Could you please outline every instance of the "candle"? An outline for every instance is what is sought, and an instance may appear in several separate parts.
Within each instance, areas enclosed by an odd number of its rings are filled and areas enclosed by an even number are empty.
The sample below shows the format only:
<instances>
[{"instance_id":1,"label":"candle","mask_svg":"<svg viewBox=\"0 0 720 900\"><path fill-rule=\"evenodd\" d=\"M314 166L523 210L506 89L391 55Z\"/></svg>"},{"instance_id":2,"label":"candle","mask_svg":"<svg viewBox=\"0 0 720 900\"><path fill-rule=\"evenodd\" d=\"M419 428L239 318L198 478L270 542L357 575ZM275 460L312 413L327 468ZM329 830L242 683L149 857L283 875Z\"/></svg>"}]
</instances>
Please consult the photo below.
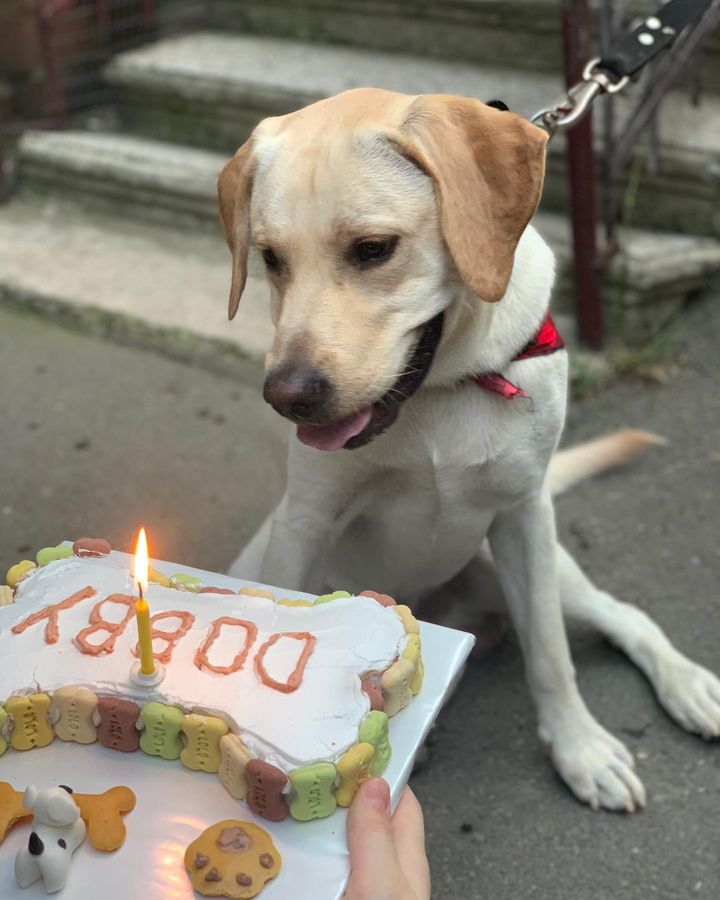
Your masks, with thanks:
<instances>
[{"instance_id":1,"label":"candle","mask_svg":"<svg viewBox=\"0 0 720 900\"><path fill-rule=\"evenodd\" d=\"M141 528L138 537L136 551L134 559L134 577L138 587L139 597L136 601L135 606L140 656L140 671L143 676L151 676L155 674L155 664L153 653L149 605L144 596L148 583L148 550L145 529Z\"/></svg>"}]
</instances>

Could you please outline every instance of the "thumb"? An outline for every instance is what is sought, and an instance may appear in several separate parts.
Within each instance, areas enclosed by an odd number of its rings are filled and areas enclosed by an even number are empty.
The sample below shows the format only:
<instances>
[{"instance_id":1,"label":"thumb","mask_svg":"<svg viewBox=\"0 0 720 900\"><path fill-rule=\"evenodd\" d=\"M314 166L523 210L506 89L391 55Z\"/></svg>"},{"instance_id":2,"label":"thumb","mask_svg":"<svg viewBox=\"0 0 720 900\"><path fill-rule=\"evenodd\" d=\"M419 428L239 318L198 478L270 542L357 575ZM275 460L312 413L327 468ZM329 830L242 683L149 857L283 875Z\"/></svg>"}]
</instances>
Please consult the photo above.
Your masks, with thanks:
<instances>
[{"instance_id":1,"label":"thumb","mask_svg":"<svg viewBox=\"0 0 720 900\"><path fill-rule=\"evenodd\" d=\"M390 811L390 793L388 784L382 778L372 778L361 785L348 811L347 824L347 838L350 857L351 872L346 893L346 900L381 900L398 897L397 888L402 882L402 875L397 855Z\"/></svg>"}]
</instances>

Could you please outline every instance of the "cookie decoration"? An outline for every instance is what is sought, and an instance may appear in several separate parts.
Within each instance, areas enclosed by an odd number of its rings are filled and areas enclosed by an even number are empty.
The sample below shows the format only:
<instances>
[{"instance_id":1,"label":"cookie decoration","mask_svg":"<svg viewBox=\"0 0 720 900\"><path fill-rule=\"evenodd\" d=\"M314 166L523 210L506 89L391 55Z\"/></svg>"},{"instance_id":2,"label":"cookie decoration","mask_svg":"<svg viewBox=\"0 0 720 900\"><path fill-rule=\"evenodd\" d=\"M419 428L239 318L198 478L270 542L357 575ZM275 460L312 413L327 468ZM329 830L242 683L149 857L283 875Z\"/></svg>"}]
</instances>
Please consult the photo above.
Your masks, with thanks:
<instances>
[{"instance_id":1,"label":"cookie decoration","mask_svg":"<svg viewBox=\"0 0 720 900\"><path fill-rule=\"evenodd\" d=\"M209 827L187 847L184 858L187 871L194 889L201 895L215 897L223 896L236 900L245 900L256 896L270 879L275 878L281 868L281 857L270 836L266 831L253 823L236 820L224 820Z\"/></svg>"}]
</instances>

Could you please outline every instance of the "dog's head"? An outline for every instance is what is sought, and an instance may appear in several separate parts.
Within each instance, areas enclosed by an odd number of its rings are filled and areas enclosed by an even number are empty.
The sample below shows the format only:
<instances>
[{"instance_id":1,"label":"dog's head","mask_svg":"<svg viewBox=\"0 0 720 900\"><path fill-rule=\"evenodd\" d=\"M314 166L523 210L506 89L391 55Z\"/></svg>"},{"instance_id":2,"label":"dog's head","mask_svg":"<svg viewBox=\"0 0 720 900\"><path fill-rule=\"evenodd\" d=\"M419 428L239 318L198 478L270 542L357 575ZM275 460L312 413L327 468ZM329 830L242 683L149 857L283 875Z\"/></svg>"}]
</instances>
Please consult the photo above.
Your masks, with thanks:
<instances>
[{"instance_id":1,"label":"dog's head","mask_svg":"<svg viewBox=\"0 0 720 900\"><path fill-rule=\"evenodd\" d=\"M255 246L263 258L271 290L275 340L267 357L266 400L280 413L298 424L299 439L324 450L362 446L395 420L401 403L422 384L441 336L444 312L455 302L496 302L504 295L510 277L516 245L539 201L544 171L545 133L518 116L467 98L445 95L411 96L363 88L312 105L291 115L264 120L224 169L219 178L220 215L233 260L229 312L234 317L246 281L248 248Z\"/></svg>"},{"instance_id":2,"label":"dog's head","mask_svg":"<svg viewBox=\"0 0 720 900\"><path fill-rule=\"evenodd\" d=\"M71 824L79 818L80 811L72 796L72 792L70 788L62 786L40 790L34 786L29 786L25 791L23 803L25 809L33 813L34 819L37 823L52 827L58 827Z\"/></svg>"}]
</instances>

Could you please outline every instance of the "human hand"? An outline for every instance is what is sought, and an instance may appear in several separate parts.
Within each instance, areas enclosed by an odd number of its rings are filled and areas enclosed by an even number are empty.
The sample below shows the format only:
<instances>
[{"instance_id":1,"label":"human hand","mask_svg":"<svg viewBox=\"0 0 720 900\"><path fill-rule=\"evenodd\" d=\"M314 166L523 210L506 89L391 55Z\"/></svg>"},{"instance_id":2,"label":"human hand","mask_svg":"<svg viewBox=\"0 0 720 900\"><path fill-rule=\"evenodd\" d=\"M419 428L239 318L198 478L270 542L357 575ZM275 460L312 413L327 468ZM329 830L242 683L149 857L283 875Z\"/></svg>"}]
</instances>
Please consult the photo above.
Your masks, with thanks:
<instances>
[{"instance_id":1,"label":"human hand","mask_svg":"<svg viewBox=\"0 0 720 900\"><path fill-rule=\"evenodd\" d=\"M406 788L394 814L390 815L390 794L388 784L381 778L372 778L361 785L348 812L347 836L351 867L351 872L344 900L430 900L430 872L425 850L424 822L421 807L411 790Z\"/></svg>"}]
</instances>

